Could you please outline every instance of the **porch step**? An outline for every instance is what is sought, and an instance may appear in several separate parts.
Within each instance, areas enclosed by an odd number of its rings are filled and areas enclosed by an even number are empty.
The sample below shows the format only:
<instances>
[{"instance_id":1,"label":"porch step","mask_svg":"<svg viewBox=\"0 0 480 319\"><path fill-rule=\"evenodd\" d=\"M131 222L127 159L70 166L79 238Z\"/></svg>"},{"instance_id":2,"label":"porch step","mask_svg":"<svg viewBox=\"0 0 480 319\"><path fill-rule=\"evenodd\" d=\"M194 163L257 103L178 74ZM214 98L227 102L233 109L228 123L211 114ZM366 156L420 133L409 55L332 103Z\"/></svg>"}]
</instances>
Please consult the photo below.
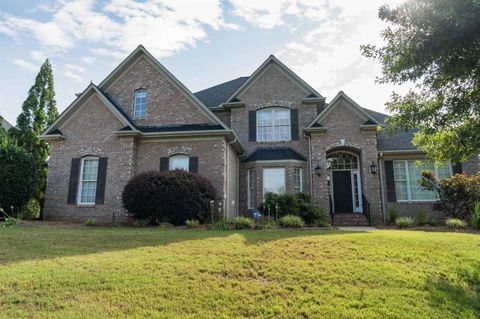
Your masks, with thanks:
<instances>
[{"instance_id":1,"label":"porch step","mask_svg":"<svg viewBox=\"0 0 480 319\"><path fill-rule=\"evenodd\" d=\"M334 214L333 219L334 225L337 226L369 226L368 220L364 214L344 213L340 213L338 214Z\"/></svg>"}]
</instances>

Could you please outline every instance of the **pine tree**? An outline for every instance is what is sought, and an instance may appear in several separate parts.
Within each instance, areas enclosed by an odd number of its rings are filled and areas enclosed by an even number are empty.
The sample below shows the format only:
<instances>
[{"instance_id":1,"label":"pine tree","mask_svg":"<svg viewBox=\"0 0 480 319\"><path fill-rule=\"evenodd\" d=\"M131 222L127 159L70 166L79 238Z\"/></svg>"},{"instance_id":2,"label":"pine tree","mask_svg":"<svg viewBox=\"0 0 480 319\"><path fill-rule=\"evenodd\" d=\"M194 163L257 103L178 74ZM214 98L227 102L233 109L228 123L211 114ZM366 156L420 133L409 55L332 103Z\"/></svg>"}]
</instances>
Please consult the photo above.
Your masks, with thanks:
<instances>
[{"instance_id":1,"label":"pine tree","mask_svg":"<svg viewBox=\"0 0 480 319\"><path fill-rule=\"evenodd\" d=\"M42 65L39 72L36 77L34 85L29 89L27 99L23 102L21 114L17 118L16 129L12 131L20 146L24 148L33 155L38 173L39 179L36 189L35 196L41 204L43 206L45 188L48 169L47 162L49 154L49 148L48 144L40 139L40 134L55 120L58 115L55 98L53 74L49 58Z\"/></svg>"}]
</instances>

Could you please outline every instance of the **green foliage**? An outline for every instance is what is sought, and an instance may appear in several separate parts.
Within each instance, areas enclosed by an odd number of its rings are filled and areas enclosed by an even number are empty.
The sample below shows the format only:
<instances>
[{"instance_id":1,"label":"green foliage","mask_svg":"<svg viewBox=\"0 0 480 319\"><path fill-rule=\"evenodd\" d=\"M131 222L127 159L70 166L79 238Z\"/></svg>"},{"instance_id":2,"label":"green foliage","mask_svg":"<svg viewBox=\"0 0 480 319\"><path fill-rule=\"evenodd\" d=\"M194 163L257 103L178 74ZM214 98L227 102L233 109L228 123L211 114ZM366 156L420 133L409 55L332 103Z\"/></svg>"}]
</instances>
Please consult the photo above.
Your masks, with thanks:
<instances>
[{"instance_id":1,"label":"green foliage","mask_svg":"<svg viewBox=\"0 0 480 319\"><path fill-rule=\"evenodd\" d=\"M200 227L200 223L199 221L194 219L190 220L187 219L185 223L185 224L187 227L188 228L198 228Z\"/></svg>"},{"instance_id":2,"label":"green foliage","mask_svg":"<svg viewBox=\"0 0 480 319\"><path fill-rule=\"evenodd\" d=\"M226 220L222 219L208 226L209 231L210 230L217 230L226 231L231 229L231 224Z\"/></svg>"},{"instance_id":3,"label":"green foliage","mask_svg":"<svg viewBox=\"0 0 480 319\"><path fill-rule=\"evenodd\" d=\"M12 136L18 141L19 145L25 148L28 152L32 154L39 179L35 186L35 196L41 204L43 203L48 169L47 162L49 154L49 145L44 141L40 140L40 134L57 118L58 114L56 106L52 68L48 58L42 65L39 72L36 77L34 85L29 89L27 99L23 102L21 114L17 118L17 127L9 130Z\"/></svg>"},{"instance_id":4,"label":"green foliage","mask_svg":"<svg viewBox=\"0 0 480 319\"><path fill-rule=\"evenodd\" d=\"M250 229L254 228L255 225L254 220L248 217L235 217L232 221L233 226L237 229Z\"/></svg>"},{"instance_id":5,"label":"green foliage","mask_svg":"<svg viewBox=\"0 0 480 319\"><path fill-rule=\"evenodd\" d=\"M95 218L89 218L85 221L85 225L88 226L97 226L97 222Z\"/></svg>"},{"instance_id":6,"label":"green foliage","mask_svg":"<svg viewBox=\"0 0 480 319\"><path fill-rule=\"evenodd\" d=\"M447 227L454 229L464 228L467 227L467 223L462 219L456 218L448 218L445 223Z\"/></svg>"},{"instance_id":7,"label":"green foliage","mask_svg":"<svg viewBox=\"0 0 480 319\"><path fill-rule=\"evenodd\" d=\"M429 218L426 222L427 225L435 227L438 226L438 222L434 219L433 218Z\"/></svg>"},{"instance_id":8,"label":"green foliage","mask_svg":"<svg viewBox=\"0 0 480 319\"><path fill-rule=\"evenodd\" d=\"M4 139L0 144L0 185L2 185L2 189L0 192L0 207L9 212L13 206L17 211L25 206L34 193L38 178L33 157L24 149L18 146L10 139Z\"/></svg>"},{"instance_id":9,"label":"green foliage","mask_svg":"<svg viewBox=\"0 0 480 319\"><path fill-rule=\"evenodd\" d=\"M427 222L427 218L424 212L423 211L419 211L416 215L415 219L416 223L416 224L421 226L426 224Z\"/></svg>"},{"instance_id":10,"label":"green foliage","mask_svg":"<svg viewBox=\"0 0 480 319\"><path fill-rule=\"evenodd\" d=\"M134 223L134 226L137 227L146 227L150 225L151 224L151 220L149 219L136 219Z\"/></svg>"},{"instance_id":11,"label":"green foliage","mask_svg":"<svg viewBox=\"0 0 480 319\"><path fill-rule=\"evenodd\" d=\"M471 218L472 222L472 227L477 228L475 229L480 229L480 201L477 201L474 207Z\"/></svg>"},{"instance_id":12,"label":"green foliage","mask_svg":"<svg viewBox=\"0 0 480 319\"><path fill-rule=\"evenodd\" d=\"M41 208L39 203L35 198L31 198L24 207L21 212L21 218L24 219L37 219L41 216L40 215Z\"/></svg>"},{"instance_id":13,"label":"green foliage","mask_svg":"<svg viewBox=\"0 0 480 319\"><path fill-rule=\"evenodd\" d=\"M294 215L285 215L280 218L280 223L282 227L289 228L300 228L305 226L305 222L304 221L301 217Z\"/></svg>"},{"instance_id":14,"label":"green foliage","mask_svg":"<svg viewBox=\"0 0 480 319\"><path fill-rule=\"evenodd\" d=\"M382 36L386 43L383 47L368 45L362 46L363 55L377 60L381 63L383 75L378 82L397 84L412 82L417 84L416 88L411 90L404 96L393 94L392 99L387 105L387 110L395 114L386 121L391 125L390 131L397 129L419 129L413 141L432 158L438 161L450 160L457 162L465 160L470 156L476 156L480 147L480 109L477 104L480 99L480 43L480 2L475 0L416 0L406 2L395 7L382 6L379 11L379 18L388 24L388 28L382 31Z\"/></svg>"},{"instance_id":15,"label":"green foliage","mask_svg":"<svg viewBox=\"0 0 480 319\"><path fill-rule=\"evenodd\" d=\"M5 228L8 227L13 227L17 226L21 223L21 219L13 217L7 217L3 222L2 224L1 222L1 227Z\"/></svg>"},{"instance_id":16,"label":"green foliage","mask_svg":"<svg viewBox=\"0 0 480 319\"><path fill-rule=\"evenodd\" d=\"M270 207L270 217L276 217L276 207L278 207L278 218L287 215L296 215L301 217L308 225L325 225L327 222L327 216L323 209L320 208L313 203L310 196L304 193L288 194L279 194L267 193L264 201L261 206L261 210L264 216L268 216L268 208Z\"/></svg>"},{"instance_id":17,"label":"green foliage","mask_svg":"<svg viewBox=\"0 0 480 319\"><path fill-rule=\"evenodd\" d=\"M400 211L398 206L396 205L389 209L387 216L387 224L391 225L395 224L398 217L400 217Z\"/></svg>"},{"instance_id":18,"label":"green foliage","mask_svg":"<svg viewBox=\"0 0 480 319\"><path fill-rule=\"evenodd\" d=\"M278 228L278 224L274 222L265 222L267 223L262 223L260 226L262 230L277 230Z\"/></svg>"},{"instance_id":19,"label":"green foliage","mask_svg":"<svg viewBox=\"0 0 480 319\"><path fill-rule=\"evenodd\" d=\"M402 217L398 217L395 222L395 223L399 228L403 228L404 229L410 227L414 224L414 220L411 217L403 216Z\"/></svg>"},{"instance_id":20,"label":"green foliage","mask_svg":"<svg viewBox=\"0 0 480 319\"><path fill-rule=\"evenodd\" d=\"M448 178L443 180L437 179L431 171L423 171L419 184L426 189L437 192L439 196L439 200L435 205L436 208L444 212L445 216L449 217L465 219L473 210L476 201L480 199L480 173L474 176L470 176L465 174L457 174Z\"/></svg>"}]
</instances>

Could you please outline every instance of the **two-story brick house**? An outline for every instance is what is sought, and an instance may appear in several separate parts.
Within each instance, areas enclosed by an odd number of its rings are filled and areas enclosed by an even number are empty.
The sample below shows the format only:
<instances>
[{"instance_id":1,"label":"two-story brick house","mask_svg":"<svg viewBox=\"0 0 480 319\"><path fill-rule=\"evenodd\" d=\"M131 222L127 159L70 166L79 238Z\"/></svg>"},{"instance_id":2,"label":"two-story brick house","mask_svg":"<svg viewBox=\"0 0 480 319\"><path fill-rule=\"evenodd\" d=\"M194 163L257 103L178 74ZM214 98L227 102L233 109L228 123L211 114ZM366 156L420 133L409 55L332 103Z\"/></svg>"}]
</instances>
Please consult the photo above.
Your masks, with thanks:
<instances>
[{"instance_id":1,"label":"two-story brick house","mask_svg":"<svg viewBox=\"0 0 480 319\"><path fill-rule=\"evenodd\" d=\"M143 171L181 168L207 176L216 188L223 204L225 217L239 215L259 206L265 192L308 192L317 204L332 214L337 222L366 223L368 212L374 225L382 223L387 210L397 204L404 214L414 214L419 210L430 211L436 195L419 188L416 182L422 168L414 163L425 156L411 144L412 132L388 136L377 132L377 128L384 125L385 115L361 107L341 91L327 104L324 97L272 55L250 76L236 79L193 94L140 45L99 85L90 84L43 134L42 138L50 142L51 150L44 215L46 219L83 220L91 217L108 221L114 213L117 217L127 216L121 202L122 190L130 178ZM442 177L461 171L474 173L479 170L477 158L466 163L440 166L426 165Z\"/></svg>"}]
</instances>

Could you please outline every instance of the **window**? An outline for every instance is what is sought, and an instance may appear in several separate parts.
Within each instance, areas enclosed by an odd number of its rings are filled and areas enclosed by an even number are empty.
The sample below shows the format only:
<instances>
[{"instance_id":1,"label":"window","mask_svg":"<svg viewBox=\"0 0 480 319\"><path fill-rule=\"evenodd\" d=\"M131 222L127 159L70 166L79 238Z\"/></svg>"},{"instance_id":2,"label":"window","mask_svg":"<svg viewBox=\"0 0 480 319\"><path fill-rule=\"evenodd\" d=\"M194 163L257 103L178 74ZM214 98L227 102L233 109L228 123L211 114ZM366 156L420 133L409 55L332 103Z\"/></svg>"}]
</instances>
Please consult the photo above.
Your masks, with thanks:
<instances>
[{"instance_id":1,"label":"window","mask_svg":"<svg viewBox=\"0 0 480 319\"><path fill-rule=\"evenodd\" d=\"M278 194L285 193L286 188L285 187L285 168L265 168L263 171L263 194L269 193L269 192Z\"/></svg>"},{"instance_id":2,"label":"window","mask_svg":"<svg viewBox=\"0 0 480 319\"><path fill-rule=\"evenodd\" d=\"M86 157L82 159L80 179L80 188L78 202L80 204L95 204L97 183L98 169L98 158Z\"/></svg>"},{"instance_id":3,"label":"window","mask_svg":"<svg viewBox=\"0 0 480 319\"><path fill-rule=\"evenodd\" d=\"M147 91L142 89L143 90L139 90L135 91L135 97L134 114L134 118L138 119L142 119L145 118L146 104Z\"/></svg>"},{"instance_id":4,"label":"window","mask_svg":"<svg viewBox=\"0 0 480 319\"><path fill-rule=\"evenodd\" d=\"M257 141L283 141L290 140L291 138L290 110L285 108L268 108L256 112L257 120Z\"/></svg>"},{"instance_id":5,"label":"window","mask_svg":"<svg viewBox=\"0 0 480 319\"><path fill-rule=\"evenodd\" d=\"M303 173L301 168L294 168L294 190L296 193L304 191L303 190Z\"/></svg>"},{"instance_id":6,"label":"window","mask_svg":"<svg viewBox=\"0 0 480 319\"><path fill-rule=\"evenodd\" d=\"M186 155L173 155L175 156L171 156L169 160L169 170L174 170L178 169L182 170L189 171L189 157Z\"/></svg>"},{"instance_id":7,"label":"window","mask_svg":"<svg viewBox=\"0 0 480 319\"><path fill-rule=\"evenodd\" d=\"M247 201L248 205L248 209L252 209L254 208L255 194L255 182L254 171L255 170L251 169L249 170L248 171L247 180L248 186Z\"/></svg>"},{"instance_id":8,"label":"window","mask_svg":"<svg viewBox=\"0 0 480 319\"><path fill-rule=\"evenodd\" d=\"M413 160L400 160L400 161L393 161L395 187L396 197L398 201L433 201L438 199L438 195L433 191L423 189L418 183L418 181L421 177L421 172L425 170L433 171L436 177L443 179L448 178L451 174L451 170L450 165L447 164L438 166L430 163L424 163Z\"/></svg>"}]
</instances>

